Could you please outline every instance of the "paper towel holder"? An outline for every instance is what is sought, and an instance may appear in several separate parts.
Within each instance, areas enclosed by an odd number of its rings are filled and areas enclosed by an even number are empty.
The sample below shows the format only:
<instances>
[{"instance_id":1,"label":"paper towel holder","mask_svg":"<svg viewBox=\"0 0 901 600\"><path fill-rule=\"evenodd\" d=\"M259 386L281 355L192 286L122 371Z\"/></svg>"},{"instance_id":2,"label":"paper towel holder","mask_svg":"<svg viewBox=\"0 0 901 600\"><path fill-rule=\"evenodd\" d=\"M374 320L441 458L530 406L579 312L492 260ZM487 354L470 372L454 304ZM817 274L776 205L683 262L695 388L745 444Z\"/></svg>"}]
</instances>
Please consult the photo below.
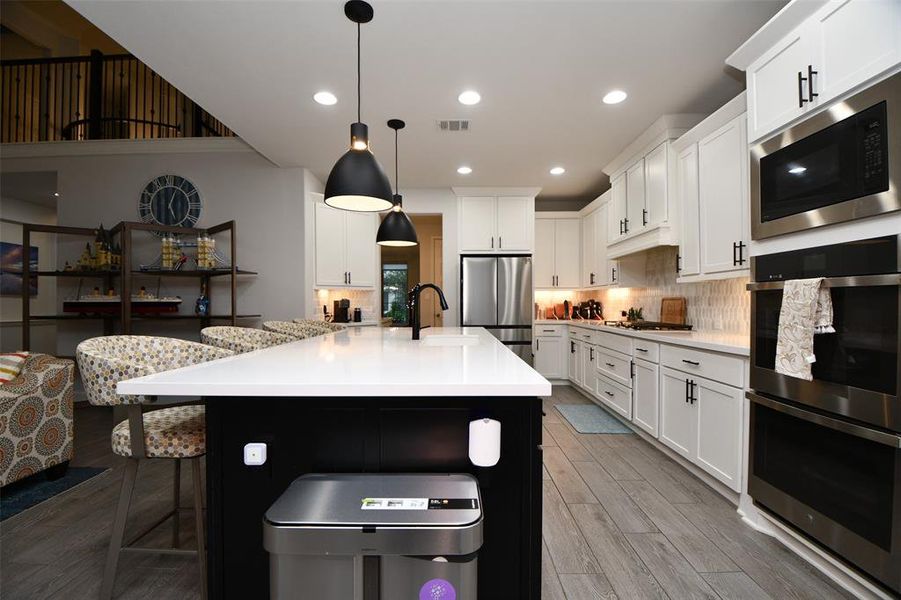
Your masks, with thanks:
<instances>
[{"instance_id":1,"label":"paper towel holder","mask_svg":"<svg viewBox=\"0 0 901 600\"><path fill-rule=\"evenodd\" d=\"M469 449L468 453L470 461L476 466L483 467L489 467L494 466L499 462L500 456L501 425L499 421L488 418L481 418L469 422Z\"/></svg>"}]
</instances>

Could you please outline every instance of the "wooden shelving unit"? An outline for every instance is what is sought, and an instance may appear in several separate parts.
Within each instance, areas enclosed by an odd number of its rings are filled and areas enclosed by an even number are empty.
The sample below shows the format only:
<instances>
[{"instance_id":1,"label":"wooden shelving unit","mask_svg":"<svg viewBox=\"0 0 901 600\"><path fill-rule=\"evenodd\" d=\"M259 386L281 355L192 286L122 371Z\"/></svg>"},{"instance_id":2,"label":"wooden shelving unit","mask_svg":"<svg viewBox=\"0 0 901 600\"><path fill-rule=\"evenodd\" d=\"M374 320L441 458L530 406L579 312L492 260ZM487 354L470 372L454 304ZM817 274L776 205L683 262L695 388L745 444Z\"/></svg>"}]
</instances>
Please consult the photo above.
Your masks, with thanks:
<instances>
[{"instance_id":1,"label":"wooden shelving unit","mask_svg":"<svg viewBox=\"0 0 901 600\"><path fill-rule=\"evenodd\" d=\"M237 280L239 276L254 276L256 272L237 268L235 221L229 221L206 229L174 227L135 222L120 222L109 230L110 236L118 236L122 250L121 269L111 270L31 271L28 259L23 262L22 319L22 349L30 350L30 322L41 320L75 321L80 320L98 320L103 322L103 335L111 335L115 333L130 334L134 320L199 320L202 328L214 321L225 321L234 326L239 319L261 318L259 314L237 314ZM205 232L211 235L228 234L230 245L230 268L202 270L136 270L132 257L133 235L135 231L158 232L190 237ZM204 316L171 313L140 315L133 314L131 298L135 277L178 278L198 278L210 295L211 278L230 276L230 313ZM119 314L74 314L32 315L28 281L37 277L60 278L93 278L102 280L104 290L112 287L114 279L119 279L120 310ZM23 224L22 239L23 248L30 248L32 233L41 233L87 237L93 240L97 233L97 229L35 224Z\"/></svg>"}]
</instances>

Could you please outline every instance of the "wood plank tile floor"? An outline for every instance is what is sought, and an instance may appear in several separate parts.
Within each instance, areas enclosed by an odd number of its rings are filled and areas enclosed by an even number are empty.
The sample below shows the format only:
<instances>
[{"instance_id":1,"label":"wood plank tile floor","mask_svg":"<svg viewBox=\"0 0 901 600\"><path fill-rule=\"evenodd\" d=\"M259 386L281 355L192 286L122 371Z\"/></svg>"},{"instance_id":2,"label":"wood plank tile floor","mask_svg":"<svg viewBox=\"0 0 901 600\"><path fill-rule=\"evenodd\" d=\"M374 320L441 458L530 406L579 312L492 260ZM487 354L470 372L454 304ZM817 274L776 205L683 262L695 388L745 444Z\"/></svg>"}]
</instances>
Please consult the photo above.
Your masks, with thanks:
<instances>
[{"instance_id":1,"label":"wood plank tile floor","mask_svg":"<svg viewBox=\"0 0 901 600\"><path fill-rule=\"evenodd\" d=\"M544 440L545 445L542 593L544 599L574 600L652 598L676 600L702 598L729 600L786 599L806 600L850 597L776 541L742 524L733 506L637 435L579 435L554 408L555 404L589 403L585 397L568 387L555 387L553 396L545 399ZM74 600L96 598L124 461L112 454L108 446L113 413L107 409L80 405L76 410L76 466L110 466L111 471L0 524L0 597L19 600L62 598ZM185 558L123 555L115 593L122 599L184 600L199 597L195 562ZM132 532L152 522L171 502L172 464L152 461L141 466L129 528ZM183 545L194 546L192 516L186 511L181 522ZM191 506L190 469L182 469L182 506ZM146 542L166 546L171 530L165 526Z\"/></svg>"}]
</instances>

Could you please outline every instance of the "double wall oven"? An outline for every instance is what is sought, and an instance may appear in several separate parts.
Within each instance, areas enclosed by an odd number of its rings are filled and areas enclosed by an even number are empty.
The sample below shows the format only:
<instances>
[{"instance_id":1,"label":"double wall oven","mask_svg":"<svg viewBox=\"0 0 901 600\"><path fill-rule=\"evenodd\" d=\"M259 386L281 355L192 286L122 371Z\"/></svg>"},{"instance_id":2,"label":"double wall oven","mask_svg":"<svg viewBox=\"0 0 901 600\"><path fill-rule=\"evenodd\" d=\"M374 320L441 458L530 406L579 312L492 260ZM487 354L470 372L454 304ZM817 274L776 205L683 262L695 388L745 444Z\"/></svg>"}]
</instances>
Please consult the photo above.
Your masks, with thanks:
<instances>
[{"instance_id":1,"label":"double wall oven","mask_svg":"<svg viewBox=\"0 0 901 600\"><path fill-rule=\"evenodd\" d=\"M901 72L849 98L835 103L793 127L751 148L751 178L752 237L756 240L894 211L901 209L901 87Z\"/></svg>"},{"instance_id":2,"label":"double wall oven","mask_svg":"<svg viewBox=\"0 0 901 600\"><path fill-rule=\"evenodd\" d=\"M750 378L751 426L748 490L754 501L896 593L901 593L901 401L899 397L901 342L901 235L753 257L751 290L752 334ZM783 375L774 370L783 285L786 280L823 277L833 302L835 333L815 335L811 381Z\"/></svg>"}]
</instances>

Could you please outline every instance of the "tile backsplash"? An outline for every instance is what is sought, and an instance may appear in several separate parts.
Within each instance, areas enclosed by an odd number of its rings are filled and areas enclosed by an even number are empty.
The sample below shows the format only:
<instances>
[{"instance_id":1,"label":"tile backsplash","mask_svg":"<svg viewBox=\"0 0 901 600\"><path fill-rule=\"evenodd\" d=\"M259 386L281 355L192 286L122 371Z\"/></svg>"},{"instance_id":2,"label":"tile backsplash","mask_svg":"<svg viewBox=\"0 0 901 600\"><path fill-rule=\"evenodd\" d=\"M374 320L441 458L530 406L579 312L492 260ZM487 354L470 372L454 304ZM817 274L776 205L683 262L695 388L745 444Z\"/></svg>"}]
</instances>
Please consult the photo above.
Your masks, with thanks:
<instances>
[{"instance_id":1,"label":"tile backsplash","mask_svg":"<svg viewBox=\"0 0 901 600\"><path fill-rule=\"evenodd\" d=\"M621 320L620 311L626 311L631 307L642 308L645 320L659 320L661 299L665 297L685 297L687 305L686 321L698 330L743 334L748 334L750 329L750 295L745 287L748 282L747 277L692 283L676 283L676 261L677 249L673 247L660 247L647 252L646 276L648 286L639 288L614 288L568 292L536 292L536 301L542 309L560 303L565 299L577 302L592 298L602 302L605 320Z\"/></svg>"},{"instance_id":2,"label":"tile backsplash","mask_svg":"<svg viewBox=\"0 0 901 600\"><path fill-rule=\"evenodd\" d=\"M322 319L322 306L327 305L330 314L333 310L333 301L346 298L350 300L351 309L358 307L362 309L362 317L364 321L378 320L377 310L377 292L373 290L339 289L313 289L311 296L311 308L306 318Z\"/></svg>"}]
</instances>

